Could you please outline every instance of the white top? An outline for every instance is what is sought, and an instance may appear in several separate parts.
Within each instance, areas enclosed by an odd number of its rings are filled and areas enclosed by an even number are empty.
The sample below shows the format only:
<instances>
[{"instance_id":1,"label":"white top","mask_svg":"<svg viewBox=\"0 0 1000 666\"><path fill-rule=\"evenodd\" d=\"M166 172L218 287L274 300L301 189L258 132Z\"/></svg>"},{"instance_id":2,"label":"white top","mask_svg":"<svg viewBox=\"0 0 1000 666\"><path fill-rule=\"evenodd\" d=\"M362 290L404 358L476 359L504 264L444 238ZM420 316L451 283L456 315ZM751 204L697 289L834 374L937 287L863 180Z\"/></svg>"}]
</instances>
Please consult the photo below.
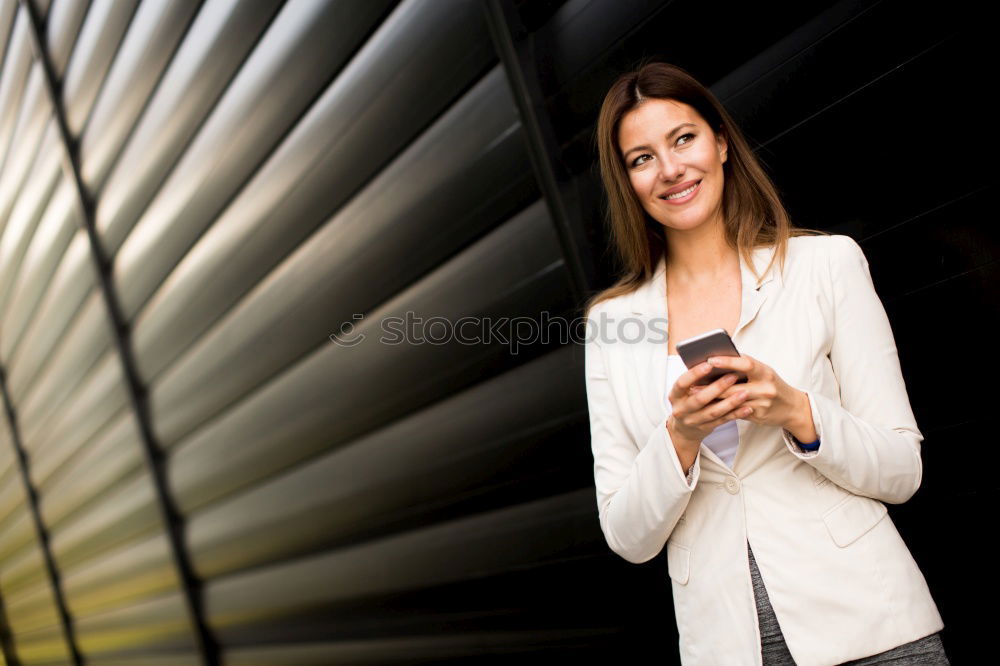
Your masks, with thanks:
<instances>
[{"instance_id":1,"label":"white top","mask_svg":"<svg viewBox=\"0 0 1000 666\"><path fill-rule=\"evenodd\" d=\"M739 419L720 424L702 441L731 468L734 460L739 443L739 436L737 424ZM668 355L668 367L665 398L669 406L668 396L678 377L688 369L679 355Z\"/></svg>"}]
</instances>

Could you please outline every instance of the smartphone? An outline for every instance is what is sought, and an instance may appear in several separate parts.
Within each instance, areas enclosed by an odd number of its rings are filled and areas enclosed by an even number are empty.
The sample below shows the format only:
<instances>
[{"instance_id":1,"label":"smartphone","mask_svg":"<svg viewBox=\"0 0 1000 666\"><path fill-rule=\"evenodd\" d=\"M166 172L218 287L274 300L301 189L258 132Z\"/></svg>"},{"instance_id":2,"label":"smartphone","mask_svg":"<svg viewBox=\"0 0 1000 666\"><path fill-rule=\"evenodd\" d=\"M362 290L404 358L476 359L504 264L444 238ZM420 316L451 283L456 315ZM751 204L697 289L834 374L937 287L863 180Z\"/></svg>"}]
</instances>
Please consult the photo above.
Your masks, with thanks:
<instances>
[{"instance_id":1,"label":"smartphone","mask_svg":"<svg viewBox=\"0 0 1000 666\"><path fill-rule=\"evenodd\" d=\"M741 356L725 329L717 328L679 342L676 346L679 355L689 369L701 363L714 356ZM735 383L744 383L748 380L744 373L723 368L714 368L710 373L694 384L696 386L704 386L731 372L737 372L738 378Z\"/></svg>"}]
</instances>

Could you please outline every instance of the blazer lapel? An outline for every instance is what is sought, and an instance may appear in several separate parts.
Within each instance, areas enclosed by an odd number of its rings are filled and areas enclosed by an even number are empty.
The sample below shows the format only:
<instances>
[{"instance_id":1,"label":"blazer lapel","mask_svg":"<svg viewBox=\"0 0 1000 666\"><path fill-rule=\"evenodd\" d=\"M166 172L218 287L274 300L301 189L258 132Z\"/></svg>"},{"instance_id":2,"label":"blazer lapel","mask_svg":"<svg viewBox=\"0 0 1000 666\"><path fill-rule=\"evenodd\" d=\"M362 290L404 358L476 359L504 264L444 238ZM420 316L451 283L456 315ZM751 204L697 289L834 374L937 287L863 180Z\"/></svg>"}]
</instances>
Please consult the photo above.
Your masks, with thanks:
<instances>
[{"instance_id":1,"label":"blazer lapel","mask_svg":"<svg viewBox=\"0 0 1000 666\"><path fill-rule=\"evenodd\" d=\"M758 283L750 268L741 257L740 262L742 287L741 310L739 321L736 330L730 335L735 343L741 331L754 320L771 291L769 285L774 281L777 270L776 266L767 272ZM760 247L753 250L753 260L758 273L762 273L766 269L774 251L772 247Z\"/></svg>"}]
</instances>

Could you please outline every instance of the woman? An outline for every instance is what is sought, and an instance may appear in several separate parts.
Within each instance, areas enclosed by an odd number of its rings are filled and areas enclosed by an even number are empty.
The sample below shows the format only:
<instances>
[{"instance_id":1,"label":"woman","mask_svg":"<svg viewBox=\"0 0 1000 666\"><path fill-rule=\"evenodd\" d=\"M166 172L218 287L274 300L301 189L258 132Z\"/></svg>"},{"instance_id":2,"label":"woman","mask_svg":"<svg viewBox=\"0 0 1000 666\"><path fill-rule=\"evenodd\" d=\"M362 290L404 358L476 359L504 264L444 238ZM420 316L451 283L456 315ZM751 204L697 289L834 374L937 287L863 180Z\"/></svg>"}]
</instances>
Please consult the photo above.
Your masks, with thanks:
<instances>
[{"instance_id":1,"label":"woman","mask_svg":"<svg viewBox=\"0 0 1000 666\"><path fill-rule=\"evenodd\" d=\"M587 303L586 378L600 524L610 548L632 563L646 562L666 547L683 664L948 664L938 635L944 624L924 579L884 506L907 501L920 486L920 434L909 404L890 325L873 286L863 252L851 237L793 228L775 190L736 125L713 95L680 67L653 62L616 80L604 100L596 130L602 175L608 196L612 243L625 267L625 278ZM727 330L741 354L685 368L676 351L676 342L717 327ZM702 388L695 385L715 366L733 371ZM746 374L746 383L733 383L738 373Z\"/></svg>"}]
</instances>

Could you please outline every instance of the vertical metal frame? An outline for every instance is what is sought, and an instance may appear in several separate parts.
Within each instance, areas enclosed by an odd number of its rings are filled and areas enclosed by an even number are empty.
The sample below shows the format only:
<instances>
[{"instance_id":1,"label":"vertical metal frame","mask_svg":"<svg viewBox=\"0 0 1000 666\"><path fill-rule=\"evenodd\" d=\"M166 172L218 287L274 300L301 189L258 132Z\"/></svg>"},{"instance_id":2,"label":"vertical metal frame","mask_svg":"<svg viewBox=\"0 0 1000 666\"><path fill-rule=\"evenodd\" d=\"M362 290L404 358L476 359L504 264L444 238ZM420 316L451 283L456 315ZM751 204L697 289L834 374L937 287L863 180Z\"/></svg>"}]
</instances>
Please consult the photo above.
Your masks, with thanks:
<instances>
[{"instance_id":1,"label":"vertical metal frame","mask_svg":"<svg viewBox=\"0 0 1000 666\"><path fill-rule=\"evenodd\" d=\"M15 411L7 389L5 372L0 367L0 386L10 431L11 439L15 451L29 510L36 532L46 571L49 577L58 614L63 630L65 639L74 664L78 666L83 662L76 643L74 629L62 589L60 576L51 552L48 533L41 516L37 493L31 481L28 464L28 457L22 443ZM14 646L11 634L10 649L13 654ZM4 640L3 648L6 655L8 646ZM4 624L6 630L6 616L4 612Z\"/></svg>"},{"instance_id":2,"label":"vertical metal frame","mask_svg":"<svg viewBox=\"0 0 1000 666\"><path fill-rule=\"evenodd\" d=\"M579 223L569 215L562 193L557 165L553 158L559 154L559 147L544 105L544 99L529 50L515 40L514 34L524 33L518 13L511 0L483 0L483 7L496 52L504 68L521 120L533 169L547 206L561 245L573 288L575 302L582 303L595 276L585 235Z\"/></svg>"},{"instance_id":3,"label":"vertical metal frame","mask_svg":"<svg viewBox=\"0 0 1000 666\"><path fill-rule=\"evenodd\" d=\"M20 666L19 656L17 656L10 627L7 620L6 610L3 601L2 595L0 595L0 652L3 656L6 666Z\"/></svg>"},{"instance_id":4,"label":"vertical metal frame","mask_svg":"<svg viewBox=\"0 0 1000 666\"><path fill-rule=\"evenodd\" d=\"M0 387L12 443L25 493L28 510L33 522L46 571L48 575L64 636L74 664L78 666L82 663L81 656L76 646L75 636L72 623L61 587L61 579L51 553L48 534L41 517L37 495L30 479L27 454L23 448L15 412L7 390L5 370L0 366ZM20 664L10 627L7 621L5 608L0 600L0 647L8 664Z\"/></svg>"},{"instance_id":5,"label":"vertical metal frame","mask_svg":"<svg viewBox=\"0 0 1000 666\"><path fill-rule=\"evenodd\" d=\"M44 68L46 89L58 125L63 151L63 166L65 173L73 179L84 226L88 236L91 256L98 274L100 288L114 334L114 341L125 377L129 399L138 422L146 466L154 485L156 503L167 534L171 556L181 584L183 596L200 654L206 666L215 666L220 663L219 647L206 621L203 602L201 582L195 574L183 537L183 518L170 494L166 476L164 457L152 431L146 390L139 378L128 338L129 331L111 282L111 264L104 255L96 231L94 217L95 206L82 180L79 162L78 147L69 130L57 78L47 52L42 21L37 8L31 0L20 0L20 5L29 13L31 43L37 60ZM70 617L66 614L67 635L72 638ZM75 644L71 643L77 663L81 663ZM65 614L65 605L59 593L61 607ZM53 564L51 575L56 576ZM22 472L27 476L27 466Z\"/></svg>"}]
</instances>

